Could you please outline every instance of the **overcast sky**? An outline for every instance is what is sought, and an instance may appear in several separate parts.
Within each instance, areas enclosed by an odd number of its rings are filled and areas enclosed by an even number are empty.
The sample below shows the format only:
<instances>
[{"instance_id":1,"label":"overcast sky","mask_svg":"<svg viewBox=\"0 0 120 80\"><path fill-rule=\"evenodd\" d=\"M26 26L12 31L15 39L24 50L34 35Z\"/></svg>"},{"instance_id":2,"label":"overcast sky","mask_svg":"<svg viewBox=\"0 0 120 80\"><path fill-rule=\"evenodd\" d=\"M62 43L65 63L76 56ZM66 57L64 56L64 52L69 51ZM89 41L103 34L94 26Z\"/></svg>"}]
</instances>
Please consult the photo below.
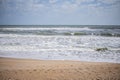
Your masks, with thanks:
<instances>
[{"instance_id":1,"label":"overcast sky","mask_svg":"<svg viewBox=\"0 0 120 80\"><path fill-rule=\"evenodd\" d=\"M120 25L120 0L0 0L0 25L37 25L50 25L48 24L57 25L94 25Z\"/></svg>"}]
</instances>

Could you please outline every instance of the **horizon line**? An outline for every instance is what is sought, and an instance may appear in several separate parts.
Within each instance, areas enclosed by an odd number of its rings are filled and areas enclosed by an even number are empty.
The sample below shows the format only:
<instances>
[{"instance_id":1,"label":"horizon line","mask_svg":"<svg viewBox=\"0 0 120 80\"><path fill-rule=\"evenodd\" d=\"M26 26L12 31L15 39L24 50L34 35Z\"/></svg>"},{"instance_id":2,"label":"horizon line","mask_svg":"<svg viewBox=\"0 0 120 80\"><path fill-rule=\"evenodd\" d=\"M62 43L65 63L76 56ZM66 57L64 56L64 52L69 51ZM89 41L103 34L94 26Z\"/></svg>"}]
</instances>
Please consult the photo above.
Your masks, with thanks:
<instances>
[{"instance_id":1,"label":"horizon line","mask_svg":"<svg viewBox=\"0 0 120 80\"><path fill-rule=\"evenodd\" d=\"M93 25L95 24L91 25L79 25L75 24L77 25L73 24L55 24L57 25L53 24L38 24L40 25L36 24L32 24L28 25L26 24L22 25L18 24L12 24L14 25L10 24L8 25L6 24L2 25L0 25L1 26L59 26L59 25L63 26L120 26L120 24L116 24L116 25L115 24L113 25L109 24L111 25L106 24L104 25Z\"/></svg>"}]
</instances>

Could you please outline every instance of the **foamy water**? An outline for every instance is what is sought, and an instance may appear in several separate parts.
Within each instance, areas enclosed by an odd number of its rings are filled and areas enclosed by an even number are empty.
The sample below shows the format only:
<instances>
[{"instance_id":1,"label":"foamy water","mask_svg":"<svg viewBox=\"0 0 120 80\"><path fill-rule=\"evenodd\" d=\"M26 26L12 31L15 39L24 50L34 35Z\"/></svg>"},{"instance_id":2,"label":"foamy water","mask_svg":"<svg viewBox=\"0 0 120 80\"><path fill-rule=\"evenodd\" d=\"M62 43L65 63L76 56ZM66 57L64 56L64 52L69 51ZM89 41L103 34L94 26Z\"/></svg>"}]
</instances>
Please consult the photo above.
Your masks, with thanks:
<instances>
[{"instance_id":1,"label":"foamy water","mask_svg":"<svg viewBox=\"0 0 120 80\"><path fill-rule=\"evenodd\" d=\"M99 31L109 31L105 33L109 33L110 30L111 32L111 34L116 34L115 33L119 34L119 32L115 32L120 30L118 29L113 29L115 30L109 29L98 29L98 32L97 29L83 28L53 28L41 28L43 27L37 28L20 28L16 27L10 28L6 27L8 28L0 28L1 32L0 33L0 57L4 57L23 58L33 59L52 60L78 60L83 61L102 62L109 62L120 63L120 37L112 35L108 35L109 36L103 35L97 35ZM99 51L96 50L100 48L107 48L107 50ZM75 35L76 32L76 34L81 33L81 32L88 33L90 34L84 34ZM36 33L40 33L41 34L36 34ZM67 33L68 34L63 34L63 33Z\"/></svg>"}]
</instances>

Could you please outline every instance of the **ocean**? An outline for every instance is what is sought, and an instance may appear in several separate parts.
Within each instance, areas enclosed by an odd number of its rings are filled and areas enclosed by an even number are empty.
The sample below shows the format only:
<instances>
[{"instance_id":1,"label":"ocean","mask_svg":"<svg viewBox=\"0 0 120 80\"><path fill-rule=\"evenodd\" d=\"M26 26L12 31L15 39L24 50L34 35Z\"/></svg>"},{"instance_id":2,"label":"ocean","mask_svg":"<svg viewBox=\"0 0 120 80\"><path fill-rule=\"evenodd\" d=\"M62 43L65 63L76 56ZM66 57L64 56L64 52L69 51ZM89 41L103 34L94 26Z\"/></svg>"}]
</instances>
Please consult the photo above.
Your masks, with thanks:
<instances>
[{"instance_id":1,"label":"ocean","mask_svg":"<svg viewBox=\"0 0 120 80\"><path fill-rule=\"evenodd\" d=\"M24 26L26 25L12 26L2 26L1 24L0 29L0 57L20 58L31 59L50 60L70 60L81 61L100 62L105 62L120 63L120 26L110 25L112 26L104 25L88 25L63 25L30 25Z\"/></svg>"}]
</instances>

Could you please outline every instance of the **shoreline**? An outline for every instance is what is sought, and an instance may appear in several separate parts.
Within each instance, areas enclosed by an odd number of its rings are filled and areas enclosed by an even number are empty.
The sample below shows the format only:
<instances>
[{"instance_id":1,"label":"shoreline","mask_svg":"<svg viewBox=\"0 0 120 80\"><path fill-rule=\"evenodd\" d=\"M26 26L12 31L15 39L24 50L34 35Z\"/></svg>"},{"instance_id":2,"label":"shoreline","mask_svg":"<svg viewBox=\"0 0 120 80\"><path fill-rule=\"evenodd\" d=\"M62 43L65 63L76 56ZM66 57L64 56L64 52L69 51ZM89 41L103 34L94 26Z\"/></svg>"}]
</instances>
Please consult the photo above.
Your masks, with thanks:
<instances>
[{"instance_id":1,"label":"shoreline","mask_svg":"<svg viewBox=\"0 0 120 80\"><path fill-rule=\"evenodd\" d=\"M88 62L78 61L56 60L43 60L25 59L7 58L0 57L0 80L120 80L120 65L119 63L115 63L97 62Z\"/></svg>"},{"instance_id":2,"label":"shoreline","mask_svg":"<svg viewBox=\"0 0 120 80\"><path fill-rule=\"evenodd\" d=\"M69 60L65 59L51 59L53 60L47 59L39 59L35 58L37 59L33 58L28 58L14 57L0 57L1 60L1 58L5 59L3 58L7 59L11 59L24 60L28 60L41 61L62 61L73 62L77 62L90 63L102 63L115 64L120 64L120 62L116 62L104 61L90 61L80 60L76 60L72 59L74 60L71 60L67 59Z\"/></svg>"}]
</instances>

